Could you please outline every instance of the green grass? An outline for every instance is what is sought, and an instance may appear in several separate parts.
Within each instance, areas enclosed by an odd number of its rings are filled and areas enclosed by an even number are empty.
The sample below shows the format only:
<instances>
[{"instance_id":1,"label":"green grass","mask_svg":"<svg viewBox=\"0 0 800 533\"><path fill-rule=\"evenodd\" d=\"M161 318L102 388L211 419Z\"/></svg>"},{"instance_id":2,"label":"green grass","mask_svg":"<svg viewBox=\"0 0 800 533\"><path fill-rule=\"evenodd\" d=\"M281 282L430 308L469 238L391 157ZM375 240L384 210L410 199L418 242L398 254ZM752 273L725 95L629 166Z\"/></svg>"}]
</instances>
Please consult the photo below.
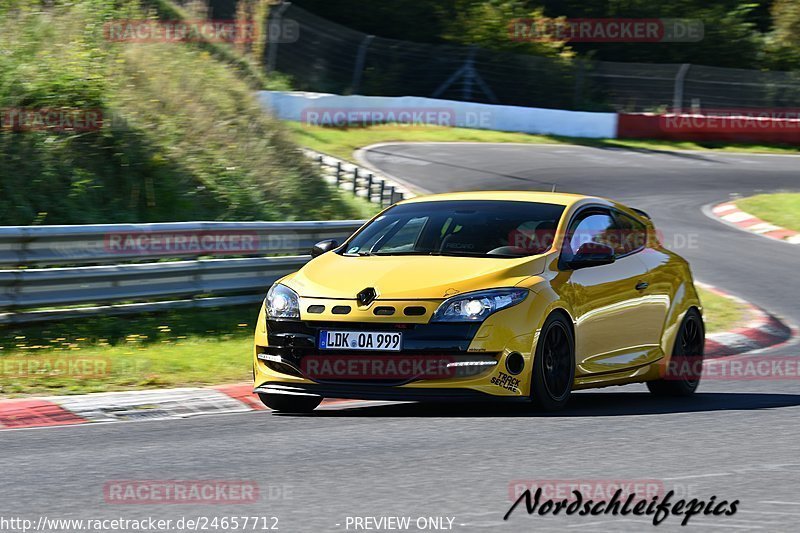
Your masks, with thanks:
<instances>
[{"instance_id":1,"label":"green grass","mask_svg":"<svg viewBox=\"0 0 800 533\"><path fill-rule=\"evenodd\" d=\"M753 215L765 221L791 230L800 231L800 193L777 193L775 194L763 194L739 200L735 202L738 207L744 211Z\"/></svg>"},{"instance_id":2,"label":"green grass","mask_svg":"<svg viewBox=\"0 0 800 533\"><path fill-rule=\"evenodd\" d=\"M252 333L259 306L248 306L222 309L179 311L119 318L103 317L24 327L0 329L0 395L7 397L34 394L62 395L94 392L209 385L247 381L251 375ZM735 327L746 317L743 305L701 289L700 294L705 308L707 332L722 331ZM54 366L71 362L88 362L92 370L87 376L41 368L47 365ZM39 365L39 372L29 371L31 364ZM19 372L20 365L27 370Z\"/></svg>"},{"instance_id":3,"label":"green grass","mask_svg":"<svg viewBox=\"0 0 800 533\"><path fill-rule=\"evenodd\" d=\"M322 180L318 172L289 137L281 122L264 113L253 92L253 80L244 75L232 47L205 47L188 43L111 43L104 38L103 27L108 20L142 18L153 15L138 3L112 0L53 1L52 7L42 8L42 2L20 2L21 8L10 10L0 2L0 108L37 108L102 109L105 124L99 131L73 132L0 130L0 222L7 225L182 221L187 220L281 220L355 218L359 214Z\"/></svg>"},{"instance_id":4,"label":"green grass","mask_svg":"<svg viewBox=\"0 0 800 533\"><path fill-rule=\"evenodd\" d=\"M292 138L299 144L344 159L353 160L353 151L375 143L392 142L480 142L503 143L544 144L552 143L561 144L570 144L606 148L620 148L661 151L666 150L687 150L728 151L762 153L798 153L798 147L712 143L679 142L647 140L591 139L551 136L434 126L411 126L390 124L353 128L336 128L307 125L295 122L284 122L292 133Z\"/></svg>"},{"instance_id":5,"label":"green grass","mask_svg":"<svg viewBox=\"0 0 800 533\"><path fill-rule=\"evenodd\" d=\"M3 370L0 376L3 397L29 394L48 395L62 395L142 389L196 386L242 382L251 378L252 338L248 337L225 340L190 339L154 345L141 346L134 340L112 347L75 348L28 355L19 352L0 357ZM88 363L90 370L83 375L57 370L58 365L70 365ZM56 369L31 372L30 363L38 365L50 365ZM21 365L29 370L21 372L16 370Z\"/></svg>"},{"instance_id":6,"label":"green grass","mask_svg":"<svg viewBox=\"0 0 800 533\"><path fill-rule=\"evenodd\" d=\"M206 385L245 381L251 378L252 334L257 316L258 305L220 309L189 310L124 317L101 317L14 328L0 328L0 389L3 396L30 394L73 394L106 391ZM80 361L88 362L92 370L84 375L41 368ZM39 364L40 372L30 371L31 365Z\"/></svg>"},{"instance_id":7,"label":"green grass","mask_svg":"<svg viewBox=\"0 0 800 533\"><path fill-rule=\"evenodd\" d=\"M747 317L747 313L746 306L738 302L711 292L702 288L698 288L699 296L704 308L704 318L707 333L722 332L730 330L742 325Z\"/></svg>"}]
</instances>

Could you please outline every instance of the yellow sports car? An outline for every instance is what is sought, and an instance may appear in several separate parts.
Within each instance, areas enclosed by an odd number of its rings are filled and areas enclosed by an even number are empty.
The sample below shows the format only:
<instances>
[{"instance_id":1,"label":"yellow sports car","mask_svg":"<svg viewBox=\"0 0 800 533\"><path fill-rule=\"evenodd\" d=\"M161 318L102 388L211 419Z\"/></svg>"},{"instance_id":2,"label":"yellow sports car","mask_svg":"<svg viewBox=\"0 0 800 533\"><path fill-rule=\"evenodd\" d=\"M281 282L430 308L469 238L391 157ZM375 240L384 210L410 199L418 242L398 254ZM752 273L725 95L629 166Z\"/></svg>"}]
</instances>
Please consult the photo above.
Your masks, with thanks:
<instances>
[{"instance_id":1,"label":"yellow sports car","mask_svg":"<svg viewBox=\"0 0 800 533\"><path fill-rule=\"evenodd\" d=\"M699 383L704 341L702 309L687 261L663 248L647 214L606 199L579 195L515 191L453 193L414 198L385 209L341 244L326 240L314 246L310 263L273 284L261 309L255 336L254 365L255 391L266 406L278 411L307 412L318 406L324 397L412 401L501 399L528 402L544 410L563 408L573 390L644 381L656 394L685 395L693 393Z\"/></svg>"}]
</instances>

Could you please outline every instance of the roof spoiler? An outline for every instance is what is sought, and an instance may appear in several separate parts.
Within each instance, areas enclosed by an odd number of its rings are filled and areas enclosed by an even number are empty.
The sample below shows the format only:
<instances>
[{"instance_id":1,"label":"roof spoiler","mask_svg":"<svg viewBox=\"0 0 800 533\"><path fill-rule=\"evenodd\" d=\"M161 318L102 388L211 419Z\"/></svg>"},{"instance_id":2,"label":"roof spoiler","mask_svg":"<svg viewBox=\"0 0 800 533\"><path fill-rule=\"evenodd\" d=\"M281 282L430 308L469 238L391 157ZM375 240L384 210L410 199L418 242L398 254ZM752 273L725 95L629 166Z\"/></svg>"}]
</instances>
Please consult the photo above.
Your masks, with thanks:
<instances>
[{"instance_id":1,"label":"roof spoiler","mask_svg":"<svg viewBox=\"0 0 800 533\"><path fill-rule=\"evenodd\" d=\"M643 217L649 220L652 220L648 213L640 209L635 208L631 208L631 210Z\"/></svg>"}]
</instances>

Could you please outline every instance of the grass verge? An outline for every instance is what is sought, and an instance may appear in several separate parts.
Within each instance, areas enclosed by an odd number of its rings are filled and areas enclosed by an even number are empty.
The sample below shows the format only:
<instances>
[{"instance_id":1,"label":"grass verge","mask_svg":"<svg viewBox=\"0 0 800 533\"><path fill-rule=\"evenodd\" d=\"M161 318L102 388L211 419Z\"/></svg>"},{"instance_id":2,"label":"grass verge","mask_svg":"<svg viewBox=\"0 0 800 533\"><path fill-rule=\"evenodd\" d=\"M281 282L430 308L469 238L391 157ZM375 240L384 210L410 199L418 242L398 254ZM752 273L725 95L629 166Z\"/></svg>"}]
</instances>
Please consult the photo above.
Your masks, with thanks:
<instances>
[{"instance_id":1,"label":"grass verge","mask_svg":"<svg viewBox=\"0 0 800 533\"><path fill-rule=\"evenodd\" d=\"M778 193L774 194L763 194L739 200L735 202L740 209L761 219L772 224L796 231L800 231L800 193Z\"/></svg>"},{"instance_id":2,"label":"grass verge","mask_svg":"<svg viewBox=\"0 0 800 533\"><path fill-rule=\"evenodd\" d=\"M193 310L123 318L105 317L46 325L0 330L0 391L1 396L40 395L64 395L94 392L209 385L247 381L251 376L252 333L258 306L210 310ZM746 317L744 305L701 289L700 293L706 312L706 324L708 332L723 331L735 327ZM71 362L74 370L65 372L59 368Z\"/></svg>"},{"instance_id":3,"label":"grass verge","mask_svg":"<svg viewBox=\"0 0 800 533\"><path fill-rule=\"evenodd\" d=\"M409 126L392 124L353 128L333 128L307 125L295 122L284 122L291 132L294 141L309 148L327 153L342 159L353 160L353 151L372 144L386 142L480 142L503 143L544 144L568 144L607 148L659 151L690 150L797 154L800 148L789 146L746 145L740 144L681 142L650 140L592 139L564 137L434 126Z\"/></svg>"},{"instance_id":4,"label":"grass verge","mask_svg":"<svg viewBox=\"0 0 800 533\"><path fill-rule=\"evenodd\" d=\"M30 394L76 394L93 392L208 385L245 381L251 378L252 335L259 306L246 306L208 310L187 310L127 317L98 317L41 325L0 329L0 389L3 397ZM65 365L71 369L64 372Z\"/></svg>"},{"instance_id":5,"label":"grass verge","mask_svg":"<svg viewBox=\"0 0 800 533\"><path fill-rule=\"evenodd\" d=\"M747 308L744 304L701 288L697 289L704 308L706 332L709 333L728 331L742 325L747 318Z\"/></svg>"}]
</instances>

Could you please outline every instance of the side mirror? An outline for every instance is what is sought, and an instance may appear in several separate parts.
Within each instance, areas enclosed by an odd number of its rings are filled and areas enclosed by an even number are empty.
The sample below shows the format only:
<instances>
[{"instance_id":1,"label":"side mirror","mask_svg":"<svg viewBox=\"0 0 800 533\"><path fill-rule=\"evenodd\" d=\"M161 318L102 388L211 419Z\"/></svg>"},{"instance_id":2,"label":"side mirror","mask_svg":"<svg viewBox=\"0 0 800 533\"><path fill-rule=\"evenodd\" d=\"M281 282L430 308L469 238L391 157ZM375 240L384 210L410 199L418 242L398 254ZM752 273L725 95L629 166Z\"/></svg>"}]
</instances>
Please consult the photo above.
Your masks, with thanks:
<instances>
[{"instance_id":1,"label":"side mirror","mask_svg":"<svg viewBox=\"0 0 800 533\"><path fill-rule=\"evenodd\" d=\"M317 243L312 247L311 253L312 259L319 256L340 246L336 240L324 240Z\"/></svg>"},{"instance_id":2,"label":"side mirror","mask_svg":"<svg viewBox=\"0 0 800 533\"><path fill-rule=\"evenodd\" d=\"M610 246L599 243L590 242L581 245L571 261L567 263L568 267L574 270L590 267L599 266L613 263L615 259L614 251Z\"/></svg>"}]
</instances>

